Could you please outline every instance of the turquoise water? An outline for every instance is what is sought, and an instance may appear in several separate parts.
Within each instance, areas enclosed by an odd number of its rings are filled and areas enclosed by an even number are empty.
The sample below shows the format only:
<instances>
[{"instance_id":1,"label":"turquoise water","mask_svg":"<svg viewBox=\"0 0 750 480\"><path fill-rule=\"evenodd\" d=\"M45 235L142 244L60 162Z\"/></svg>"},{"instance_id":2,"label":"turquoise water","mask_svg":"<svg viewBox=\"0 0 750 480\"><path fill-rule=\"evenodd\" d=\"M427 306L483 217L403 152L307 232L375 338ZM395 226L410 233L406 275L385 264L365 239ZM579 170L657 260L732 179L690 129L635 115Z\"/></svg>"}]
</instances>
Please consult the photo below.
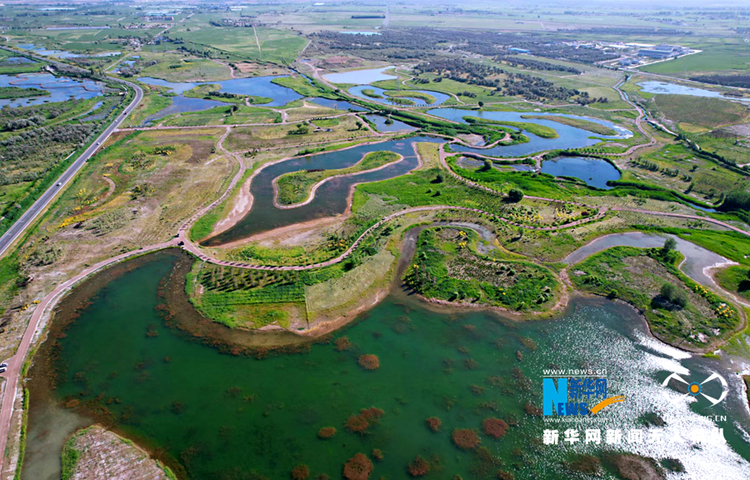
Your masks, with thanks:
<instances>
[{"instance_id":1,"label":"turquoise water","mask_svg":"<svg viewBox=\"0 0 750 480\"><path fill-rule=\"evenodd\" d=\"M565 176L577 178L583 180L587 185L606 190L613 188L606 183L611 180L619 180L621 176L620 172L615 167L605 160L595 158L581 157L566 157L568 156L543 161L541 167L541 172L557 176Z\"/></svg>"},{"instance_id":2,"label":"turquoise water","mask_svg":"<svg viewBox=\"0 0 750 480\"><path fill-rule=\"evenodd\" d=\"M51 95L14 99L0 99L0 108L7 106L12 107L35 105L51 102L62 102L72 98L81 99L87 99L103 95L103 88L101 83L86 79L80 80L67 77L57 77L48 73L27 73L15 75L0 75L0 87L14 86L24 88L37 88L49 91Z\"/></svg>"},{"instance_id":3,"label":"turquoise water","mask_svg":"<svg viewBox=\"0 0 750 480\"><path fill-rule=\"evenodd\" d=\"M560 464L574 451L597 453L601 448L581 445L574 448L540 444L542 429L555 427L525 413L526 403L540 405L543 370L550 368L607 368L609 395L624 394L628 399L597 414L600 428L642 429L649 437L656 430L668 439L721 426L730 445L696 444L692 441L627 443L617 449L654 457L680 458L692 478L746 479L750 474L750 450L742 434L750 425L740 385L729 364L688 355L650 338L642 321L629 307L604 300L576 300L557 320L516 323L486 312L434 312L396 288L390 297L334 336L347 337L353 347L341 353L331 344L313 345L307 354L271 356L262 360L222 354L166 326L155 308L164 301L159 289L184 293L183 279L164 281L175 264L186 261L182 254L166 252L150 255L119 267L120 272L99 275L81 288L88 292L65 299L44 347L31 370L31 407L24 479L45 480L59 477L59 449L49 444L47 425L67 424L72 431L82 422L65 418L75 411L81 417L103 419L120 431L149 447L186 477L197 479L287 479L292 468L301 462L309 466L313 477L323 473L338 479L344 462L360 451L371 457L374 448L385 452L370 478L406 478L405 466L418 454L432 462L435 478L493 479L499 466L520 478L549 479L570 478ZM692 402L660 384L670 371L702 380L712 371L720 372L729 380L730 396L716 408L701 400ZM480 428L482 420L491 417L502 418L512 425L503 439L496 442L480 432L483 451L459 451L449 440L453 428ZM382 420L365 435L351 433L343 426L349 416L371 406L383 410ZM368 372L357 365L359 354L377 354L381 368ZM637 421L645 413L657 413L667 425L645 428ZM317 439L318 429L333 426L339 431L332 440ZM426 417L440 417L442 428L435 434L424 426ZM45 402L45 397L61 402L80 401L78 408L64 409ZM58 368L54 390L48 390L51 359ZM708 415L728 415L729 420L714 420Z\"/></svg>"},{"instance_id":4,"label":"turquoise water","mask_svg":"<svg viewBox=\"0 0 750 480\"><path fill-rule=\"evenodd\" d=\"M591 132L552 121L521 118L526 115L538 115L532 112L503 112L466 110L451 108L432 109L427 113L443 118L461 123L466 123L462 118L466 116L502 121L535 123L550 127L558 133L558 137L552 139L542 138L528 132L523 133L529 138L529 142L520 144L482 149L456 145L450 146L454 150L460 152L473 152L491 156L508 157L521 157L548 150L560 149L581 148L597 144L603 139L619 139L632 137L632 133L623 128L603 120L586 117L578 117L571 115L558 115L573 118L578 118L607 126L618 131L617 135L611 136L597 135Z\"/></svg>"}]
</instances>

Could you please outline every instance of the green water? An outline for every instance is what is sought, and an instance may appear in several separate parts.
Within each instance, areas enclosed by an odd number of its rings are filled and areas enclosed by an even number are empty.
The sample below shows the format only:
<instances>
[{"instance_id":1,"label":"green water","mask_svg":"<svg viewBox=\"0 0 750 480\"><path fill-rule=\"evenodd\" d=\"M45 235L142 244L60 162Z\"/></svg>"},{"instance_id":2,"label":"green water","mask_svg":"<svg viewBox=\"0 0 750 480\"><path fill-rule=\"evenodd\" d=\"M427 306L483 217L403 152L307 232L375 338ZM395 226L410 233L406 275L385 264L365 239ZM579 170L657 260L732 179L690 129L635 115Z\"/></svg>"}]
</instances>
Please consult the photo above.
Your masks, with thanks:
<instances>
[{"instance_id":1,"label":"green water","mask_svg":"<svg viewBox=\"0 0 750 480\"><path fill-rule=\"evenodd\" d=\"M165 279L182 254L166 252L149 256L136 268L102 278L87 300L74 296L65 300L32 371L29 447L23 478L43 479L59 477L59 450L34 448L45 436L45 424L56 414L40 399L52 398L69 406L81 402L75 410L55 407L61 415L73 411L105 421L152 450L187 477L197 479L287 479L295 464L308 464L311 474L341 478L342 465L357 452L384 451L370 478L407 479L406 466L419 454L434 466L428 478L492 479L499 468L513 472L516 478L568 479L560 463L573 449L541 445L542 419L525 414L525 403L541 406L542 368L608 367L611 394L627 394L629 402L608 408L605 425L628 428L645 412L656 411L668 422L663 429L666 436L689 425L714 426L702 405L662 400L662 396L676 395L658 385L670 370L725 368L716 361L683 357L648 337L641 322L630 308L606 301L576 301L560 320L519 324L480 312L439 313L426 309L419 301L396 292L335 337L347 336L353 348L339 353L332 344L313 345L308 353L289 355L274 354L262 360L224 354L166 326L156 310ZM750 464L729 448L694 448L686 442L675 447L624 447L653 457L678 456L692 474L720 471L723 479L748 478ZM451 443L450 433L455 427L480 429L483 418L500 417L512 425L505 437L496 441L481 433L482 444L495 460L494 464L477 453L461 451ZM366 435L351 433L343 427L349 416L371 406L384 410L381 421ZM750 424L734 391L725 407L746 430ZM747 459L749 453L738 428L722 424L732 445ZM371 371L362 370L357 361L360 354L377 354L381 368ZM433 434L424 424L431 415L442 419L442 431ZM53 391L46 390L52 369L46 359L61 367ZM332 425L338 432L332 440L317 439L318 429ZM521 338L534 340L536 352L521 343Z\"/></svg>"}]
</instances>

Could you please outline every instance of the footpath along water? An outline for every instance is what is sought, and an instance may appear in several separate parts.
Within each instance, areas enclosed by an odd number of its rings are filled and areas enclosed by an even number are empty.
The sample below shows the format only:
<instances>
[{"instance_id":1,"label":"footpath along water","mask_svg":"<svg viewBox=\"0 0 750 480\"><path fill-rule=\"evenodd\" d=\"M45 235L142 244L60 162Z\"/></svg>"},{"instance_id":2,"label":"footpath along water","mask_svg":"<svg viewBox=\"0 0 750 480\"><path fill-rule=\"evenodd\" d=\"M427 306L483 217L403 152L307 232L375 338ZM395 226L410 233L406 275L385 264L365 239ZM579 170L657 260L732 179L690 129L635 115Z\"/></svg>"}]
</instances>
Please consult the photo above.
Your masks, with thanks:
<instances>
[{"instance_id":1,"label":"footpath along water","mask_svg":"<svg viewBox=\"0 0 750 480\"><path fill-rule=\"evenodd\" d=\"M616 449L660 459L677 458L684 464L689 478L748 479L750 450L742 435L750 426L740 379L732 372L739 365L686 354L650 338L643 320L629 307L602 299L576 300L558 319L520 323L475 310L436 312L397 288L386 300L333 337L347 338L351 348L339 352L333 343L312 345L306 354L273 355L262 360L225 354L167 326L159 312L172 310L178 318L188 314L171 305L155 308L175 295L184 295L184 277L169 275L175 265L190 261L182 252L155 253L119 266L116 273L99 274L63 302L30 372L31 405L23 479L43 480L59 478L62 435L51 438L49 428L73 429L100 420L145 446L191 479L234 478L241 474L274 479L288 478L295 465L308 464L312 478L320 474L339 479L345 462L359 452L373 459L375 449L383 452L382 461L375 461L372 478L405 478L406 467L418 455L429 461L437 478L495 479L499 468L513 473L516 478L555 479L570 477L562 464L573 452L597 454L610 448L581 443L574 448L542 444L543 430L556 427L526 413L526 404L541 406L542 378L548 368L575 369L583 365L607 369L609 395L626 395L625 402L605 408L595 424L581 424L579 428L641 430L645 441L620 443ZM717 371L729 381L729 397L715 408L702 399L694 401L660 383L673 371L698 381ZM479 450L460 450L451 442L451 432L457 428L475 429L482 443ZM483 419L502 418L512 426L499 442L481 432ZM350 417L373 407L367 434L352 433L345 425ZM720 425L729 444L694 443L685 437L706 438ZM367 371L358 365L359 355L377 355L380 368ZM644 426L643 417L654 413L666 423L661 426ZM425 423L428 417L438 417L443 425L435 433ZM321 440L319 431L326 426L337 429L334 438ZM648 440L658 434L663 442Z\"/></svg>"}]
</instances>

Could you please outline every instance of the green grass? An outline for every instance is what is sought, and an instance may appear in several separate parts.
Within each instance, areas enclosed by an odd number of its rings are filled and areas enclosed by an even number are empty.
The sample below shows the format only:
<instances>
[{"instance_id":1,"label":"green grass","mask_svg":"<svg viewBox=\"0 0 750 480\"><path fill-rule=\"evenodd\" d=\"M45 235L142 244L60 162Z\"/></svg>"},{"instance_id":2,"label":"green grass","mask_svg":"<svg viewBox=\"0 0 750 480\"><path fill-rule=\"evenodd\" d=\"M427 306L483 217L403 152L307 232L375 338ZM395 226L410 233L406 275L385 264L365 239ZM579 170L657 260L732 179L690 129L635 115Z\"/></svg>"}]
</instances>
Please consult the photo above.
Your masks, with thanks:
<instances>
[{"instance_id":1,"label":"green grass","mask_svg":"<svg viewBox=\"0 0 750 480\"><path fill-rule=\"evenodd\" d=\"M392 101L395 98L407 97L412 98L416 98L424 101L427 105L431 105L437 102L437 99L432 95L428 94L424 92L417 91L403 90L389 90L384 92L385 96L389 97Z\"/></svg>"},{"instance_id":2,"label":"green grass","mask_svg":"<svg viewBox=\"0 0 750 480\"><path fill-rule=\"evenodd\" d=\"M723 125L740 123L747 119L748 113L746 106L733 102L716 98L687 96L683 95L656 95L653 100L656 108L668 118L680 124L684 123L712 129Z\"/></svg>"},{"instance_id":3,"label":"green grass","mask_svg":"<svg viewBox=\"0 0 750 480\"><path fill-rule=\"evenodd\" d=\"M378 94L375 90L371 89L362 89L362 94L370 98L376 99L380 99L384 98L382 95Z\"/></svg>"},{"instance_id":4,"label":"green grass","mask_svg":"<svg viewBox=\"0 0 750 480\"><path fill-rule=\"evenodd\" d=\"M750 277L748 277L748 273L750 273L750 269L744 266L736 266L736 265L721 269L716 273L715 278L720 286L725 289L738 295L746 300L750 300Z\"/></svg>"},{"instance_id":5,"label":"green grass","mask_svg":"<svg viewBox=\"0 0 750 480\"><path fill-rule=\"evenodd\" d=\"M750 66L750 59L747 55L746 45L740 44L730 45L710 46L700 47L703 52L678 59L659 63L641 68L643 71L662 74L676 74L685 76L702 72L727 72L746 73Z\"/></svg>"},{"instance_id":6,"label":"green grass","mask_svg":"<svg viewBox=\"0 0 750 480\"><path fill-rule=\"evenodd\" d=\"M285 76L274 78L272 83L288 88L305 97L320 97L332 99L338 99L338 95L334 94L330 89L319 83L303 75L295 75L291 76Z\"/></svg>"},{"instance_id":7,"label":"green grass","mask_svg":"<svg viewBox=\"0 0 750 480\"><path fill-rule=\"evenodd\" d=\"M309 198L313 187L325 179L330 177L355 173L377 168L396 161L400 156L392 152L379 151L369 153L358 163L348 168L316 171L300 171L287 173L280 176L275 180L278 191L277 200L280 205L290 205L303 202Z\"/></svg>"},{"instance_id":8,"label":"green grass","mask_svg":"<svg viewBox=\"0 0 750 480\"><path fill-rule=\"evenodd\" d=\"M439 227L422 231L419 236L413 262L404 276L404 282L424 297L457 302L467 302L475 304L506 307L516 311L537 310L552 303L558 283L553 273L545 268L528 262L500 262L478 257L471 247L477 242L478 236L473 230Z\"/></svg>"},{"instance_id":9,"label":"green grass","mask_svg":"<svg viewBox=\"0 0 750 480\"><path fill-rule=\"evenodd\" d=\"M0 87L0 99L15 99L22 98L43 96L47 96L51 95L50 91L31 87L29 88L15 87L12 86L8 87Z\"/></svg>"},{"instance_id":10,"label":"green grass","mask_svg":"<svg viewBox=\"0 0 750 480\"><path fill-rule=\"evenodd\" d=\"M578 128L602 135L612 136L618 133L613 129L604 125L594 122L582 119L556 116L522 115L522 118L527 119L532 119L547 120Z\"/></svg>"},{"instance_id":11,"label":"green grass","mask_svg":"<svg viewBox=\"0 0 750 480\"><path fill-rule=\"evenodd\" d=\"M66 480L70 479L74 472L81 454L79 450L75 448L76 439L79 437L79 432L69 437L64 444L61 456L62 463L61 476L61 480Z\"/></svg>"},{"instance_id":12,"label":"green grass","mask_svg":"<svg viewBox=\"0 0 750 480\"><path fill-rule=\"evenodd\" d=\"M524 130L540 137L549 139L558 138L558 135L556 131L550 127L535 123L529 122L522 122L504 121L485 119L470 116L466 116L462 119L471 124L478 125L500 125L513 127L522 130Z\"/></svg>"},{"instance_id":13,"label":"green grass","mask_svg":"<svg viewBox=\"0 0 750 480\"><path fill-rule=\"evenodd\" d=\"M286 65L292 64L307 42L306 38L296 31L276 29L268 27L256 27L260 49L257 45L253 29L209 26L203 26L192 30L174 34L173 37L179 37L191 42L212 47L242 59Z\"/></svg>"},{"instance_id":14,"label":"green grass","mask_svg":"<svg viewBox=\"0 0 750 480\"><path fill-rule=\"evenodd\" d=\"M573 267L572 271L581 273L571 275L572 283L581 290L614 298L620 298L636 306L645 315L654 334L671 345L704 348L705 344L698 339L702 335L708 339L717 339L713 329L718 329L723 337L729 334L739 325L739 316L733 308L729 306L726 314L721 313L727 304L717 295L692 281L676 267L682 259L682 255L675 251L663 256L660 249L642 249L631 247L614 247L594 255ZM671 307L659 298L660 287L669 282L688 295L688 303L684 308Z\"/></svg>"}]
</instances>

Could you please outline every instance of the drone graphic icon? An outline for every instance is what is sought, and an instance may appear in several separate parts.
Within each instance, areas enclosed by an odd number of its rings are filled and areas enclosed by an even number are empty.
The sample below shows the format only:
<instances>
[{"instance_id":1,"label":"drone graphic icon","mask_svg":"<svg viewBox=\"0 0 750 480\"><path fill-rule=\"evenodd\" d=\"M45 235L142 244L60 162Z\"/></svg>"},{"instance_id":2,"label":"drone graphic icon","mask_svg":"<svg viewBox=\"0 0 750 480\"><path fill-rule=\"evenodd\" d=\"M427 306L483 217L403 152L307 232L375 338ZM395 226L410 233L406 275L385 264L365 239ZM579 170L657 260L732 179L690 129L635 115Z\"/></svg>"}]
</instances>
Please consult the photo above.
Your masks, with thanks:
<instances>
[{"instance_id":1,"label":"drone graphic icon","mask_svg":"<svg viewBox=\"0 0 750 480\"><path fill-rule=\"evenodd\" d=\"M694 397L703 396L714 406L723 401L726 397L728 393L728 385L725 379L721 375L714 373L707 378L702 382L689 382L684 379L677 373L672 373L662 382L662 386L667 387L672 380L674 380L688 385L687 393L677 398L683 398L689 395ZM709 382L713 381L718 380L722 386L722 392L718 399L703 393L703 386Z\"/></svg>"}]
</instances>

